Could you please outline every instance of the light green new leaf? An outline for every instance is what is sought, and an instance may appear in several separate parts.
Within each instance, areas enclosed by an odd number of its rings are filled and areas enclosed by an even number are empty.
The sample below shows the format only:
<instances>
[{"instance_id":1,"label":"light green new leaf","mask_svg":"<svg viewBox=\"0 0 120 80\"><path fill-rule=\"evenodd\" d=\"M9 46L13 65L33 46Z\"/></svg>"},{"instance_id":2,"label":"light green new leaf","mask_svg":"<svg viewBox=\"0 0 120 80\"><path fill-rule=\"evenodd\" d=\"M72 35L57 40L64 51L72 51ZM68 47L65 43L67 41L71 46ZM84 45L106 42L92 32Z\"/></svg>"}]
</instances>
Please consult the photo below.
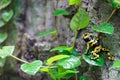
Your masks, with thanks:
<instances>
[{"instance_id":1,"label":"light green new leaf","mask_svg":"<svg viewBox=\"0 0 120 80\"><path fill-rule=\"evenodd\" d=\"M14 13L13 14L13 10L8 10L10 11L4 11L2 14L2 19L6 22L8 22L12 17Z\"/></svg>"},{"instance_id":2,"label":"light green new leaf","mask_svg":"<svg viewBox=\"0 0 120 80\"><path fill-rule=\"evenodd\" d=\"M12 55L13 52L15 48L15 46L5 46L1 49L0 50L0 56L2 59L7 57L8 56Z\"/></svg>"},{"instance_id":3,"label":"light green new leaf","mask_svg":"<svg viewBox=\"0 0 120 80\"><path fill-rule=\"evenodd\" d=\"M38 33L38 37L43 37L50 34L56 34L58 32L55 30L48 30L50 31L43 32L39 34Z\"/></svg>"},{"instance_id":4,"label":"light green new leaf","mask_svg":"<svg viewBox=\"0 0 120 80\"><path fill-rule=\"evenodd\" d=\"M5 41L7 37L7 33L0 33L0 44L4 41Z\"/></svg>"},{"instance_id":5,"label":"light green new leaf","mask_svg":"<svg viewBox=\"0 0 120 80\"><path fill-rule=\"evenodd\" d=\"M53 14L54 16L65 15L69 15L69 12L65 10L59 9L60 10L56 10Z\"/></svg>"},{"instance_id":6,"label":"light green new leaf","mask_svg":"<svg viewBox=\"0 0 120 80\"><path fill-rule=\"evenodd\" d=\"M50 52L59 51L60 52L65 50L66 51L71 51L72 49L72 47L64 46L60 46L56 47L50 50Z\"/></svg>"},{"instance_id":7,"label":"light green new leaf","mask_svg":"<svg viewBox=\"0 0 120 80\"><path fill-rule=\"evenodd\" d=\"M11 0L2 0L0 3L0 10L8 6L11 2Z\"/></svg>"},{"instance_id":8,"label":"light green new leaf","mask_svg":"<svg viewBox=\"0 0 120 80\"><path fill-rule=\"evenodd\" d=\"M76 5L74 4L78 5L83 1L81 0L69 0L69 5Z\"/></svg>"},{"instance_id":9,"label":"light green new leaf","mask_svg":"<svg viewBox=\"0 0 120 80\"><path fill-rule=\"evenodd\" d=\"M100 32L109 34L113 34L114 32L114 28L112 24L108 23L103 23L99 26L93 26L92 29L97 31Z\"/></svg>"},{"instance_id":10,"label":"light green new leaf","mask_svg":"<svg viewBox=\"0 0 120 80\"><path fill-rule=\"evenodd\" d=\"M0 22L0 27L3 27L5 24L1 19Z\"/></svg>"},{"instance_id":11,"label":"light green new leaf","mask_svg":"<svg viewBox=\"0 0 120 80\"><path fill-rule=\"evenodd\" d=\"M79 66L80 66L81 63L80 58L74 56L70 56L72 57L65 58L58 61L56 65L57 65L65 69L73 69Z\"/></svg>"},{"instance_id":12,"label":"light green new leaf","mask_svg":"<svg viewBox=\"0 0 120 80\"><path fill-rule=\"evenodd\" d=\"M79 9L79 10L73 17L70 23L70 28L73 30L79 30L85 28L86 28L89 23L90 19L88 13L83 9Z\"/></svg>"},{"instance_id":13,"label":"light green new leaf","mask_svg":"<svg viewBox=\"0 0 120 80\"><path fill-rule=\"evenodd\" d=\"M35 61L34 61L30 63L25 63L21 65L20 69L24 72L30 75L35 75L39 70L42 65L42 61L38 60L37 60Z\"/></svg>"},{"instance_id":14,"label":"light green new leaf","mask_svg":"<svg viewBox=\"0 0 120 80\"><path fill-rule=\"evenodd\" d=\"M64 58L71 57L68 55L64 55L60 54L62 55L58 55L51 57L48 59L46 64L49 65L50 65L55 61L57 61Z\"/></svg>"},{"instance_id":15,"label":"light green new leaf","mask_svg":"<svg viewBox=\"0 0 120 80\"><path fill-rule=\"evenodd\" d=\"M114 62L112 67L115 68L120 68L120 61L116 61Z\"/></svg>"}]
</instances>

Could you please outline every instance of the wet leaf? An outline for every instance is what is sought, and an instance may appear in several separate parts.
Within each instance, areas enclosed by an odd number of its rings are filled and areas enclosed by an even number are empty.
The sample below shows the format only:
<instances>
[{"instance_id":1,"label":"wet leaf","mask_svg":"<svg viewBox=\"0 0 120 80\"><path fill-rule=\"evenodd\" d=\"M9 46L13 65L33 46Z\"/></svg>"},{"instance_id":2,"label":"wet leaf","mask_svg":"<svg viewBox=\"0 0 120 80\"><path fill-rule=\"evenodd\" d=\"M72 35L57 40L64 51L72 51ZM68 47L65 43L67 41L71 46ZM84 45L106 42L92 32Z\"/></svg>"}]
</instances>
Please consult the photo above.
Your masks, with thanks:
<instances>
[{"instance_id":1,"label":"wet leaf","mask_svg":"<svg viewBox=\"0 0 120 80\"><path fill-rule=\"evenodd\" d=\"M65 58L58 61L56 65L57 65L65 69L72 69L77 67L80 66L81 63L80 58L74 56L70 56L72 57Z\"/></svg>"},{"instance_id":2,"label":"wet leaf","mask_svg":"<svg viewBox=\"0 0 120 80\"><path fill-rule=\"evenodd\" d=\"M39 70L42 65L42 61L38 60L37 60L35 61L34 61L30 63L25 63L21 65L21 70L26 73L30 75L35 75Z\"/></svg>"},{"instance_id":3,"label":"wet leaf","mask_svg":"<svg viewBox=\"0 0 120 80\"><path fill-rule=\"evenodd\" d=\"M73 30L79 30L85 28L86 28L89 23L90 19L88 13L83 9L79 9L79 10L73 17L70 23L70 28Z\"/></svg>"},{"instance_id":4,"label":"wet leaf","mask_svg":"<svg viewBox=\"0 0 120 80\"><path fill-rule=\"evenodd\" d=\"M114 28L112 24L108 23L103 23L99 26L93 26L92 29L97 31L100 32L109 34L113 34L114 32Z\"/></svg>"},{"instance_id":5,"label":"wet leaf","mask_svg":"<svg viewBox=\"0 0 120 80\"><path fill-rule=\"evenodd\" d=\"M69 12L65 10L59 9L60 10L56 10L53 14L54 16L65 15L69 15Z\"/></svg>"}]
</instances>

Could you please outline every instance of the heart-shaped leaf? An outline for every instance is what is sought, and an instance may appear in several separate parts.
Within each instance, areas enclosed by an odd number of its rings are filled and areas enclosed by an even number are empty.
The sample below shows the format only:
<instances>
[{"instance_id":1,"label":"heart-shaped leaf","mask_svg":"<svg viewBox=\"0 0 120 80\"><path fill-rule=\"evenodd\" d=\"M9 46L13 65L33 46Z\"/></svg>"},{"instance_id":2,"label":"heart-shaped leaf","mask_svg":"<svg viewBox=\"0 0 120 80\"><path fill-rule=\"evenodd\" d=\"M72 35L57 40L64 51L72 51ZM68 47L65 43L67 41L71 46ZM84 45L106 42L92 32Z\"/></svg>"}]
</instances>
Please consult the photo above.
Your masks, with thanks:
<instances>
[{"instance_id":1,"label":"heart-shaped leaf","mask_svg":"<svg viewBox=\"0 0 120 80\"><path fill-rule=\"evenodd\" d=\"M50 31L43 32L39 34L38 33L38 37L43 37L50 34L56 34L58 32L55 30L48 30Z\"/></svg>"},{"instance_id":2,"label":"heart-shaped leaf","mask_svg":"<svg viewBox=\"0 0 120 80\"><path fill-rule=\"evenodd\" d=\"M0 50L0 56L2 59L7 57L8 56L12 55L13 52L15 48L15 46L5 46L1 49Z\"/></svg>"},{"instance_id":3,"label":"heart-shaped leaf","mask_svg":"<svg viewBox=\"0 0 120 80\"><path fill-rule=\"evenodd\" d=\"M0 22L0 27L3 27L5 24L1 19Z\"/></svg>"},{"instance_id":4,"label":"heart-shaped leaf","mask_svg":"<svg viewBox=\"0 0 120 80\"><path fill-rule=\"evenodd\" d=\"M50 50L50 52L59 51L60 52L66 50L66 51L70 51L74 48L71 47L65 46L60 46L56 47Z\"/></svg>"},{"instance_id":5,"label":"heart-shaped leaf","mask_svg":"<svg viewBox=\"0 0 120 80\"><path fill-rule=\"evenodd\" d=\"M57 10L53 13L54 16L65 15L69 15L69 12L65 10L59 9Z\"/></svg>"},{"instance_id":6,"label":"heart-shaped leaf","mask_svg":"<svg viewBox=\"0 0 120 80\"><path fill-rule=\"evenodd\" d=\"M8 10L10 11L4 11L2 14L2 19L6 22L7 22L12 18L13 14L13 10Z\"/></svg>"},{"instance_id":7,"label":"heart-shaped leaf","mask_svg":"<svg viewBox=\"0 0 120 80\"><path fill-rule=\"evenodd\" d=\"M0 44L4 41L5 41L7 37L7 33L0 33Z\"/></svg>"},{"instance_id":8,"label":"heart-shaped leaf","mask_svg":"<svg viewBox=\"0 0 120 80\"><path fill-rule=\"evenodd\" d=\"M0 10L8 6L11 2L11 0L2 0L0 3Z\"/></svg>"},{"instance_id":9,"label":"heart-shaped leaf","mask_svg":"<svg viewBox=\"0 0 120 80\"><path fill-rule=\"evenodd\" d=\"M21 70L26 73L30 75L35 75L39 70L42 65L42 61L38 60L37 60L35 61L34 61L30 63L25 63L21 65Z\"/></svg>"},{"instance_id":10,"label":"heart-shaped leaf","mask_svg":"<svg viewBox=\"0 0 120 80\"><path fill-rule=\"evenodd\" d=\"M120 61L116 61L114 62L112 67L115 68L120 68Z\"/></svg>"},{"instance_id":11,"label":"heart-shaped leaf","mask_svg":"<svg viewBox=\"0 0 120 80\"><path fill-rule=\"evenodd\" d=\"M100 32L109 34L113 34L114 32L114 28L112 24L108 23L103 23L99 26L93 26L92 29L97 31Z\"/></svg>"},{"instance_id":12,"label":"heart-shaped leaf","mask_svg":"<svg viewBox=\"0 0 120 80\"><path fill-rule=\"evenodd\" d=\"M58 61L56 65L57 65L65 69L72 69L78 67L81 63L80 58L74 56L70 56L72 57L65 58Z\"/></svg>"},{"instance_id":13,"label":"heart-shaped leaf","mask_svg":"<svg viewBox=\"0 0 120 80\"><path fill-rule=\"evenodd\" d=\"M64 55L60 54L62 55L58 55L51 57L48 59L46 64L49 65L50 65L55 61L57 61L64 58L71 57L68 55Z\"/></svg>"},{"instance_id":14,"label":"heart-shaped leaf","mask_svg":"<svg viewBox=\"0 0 120 80\"><path fill-rule=\"evenodd\" d=\"M79 9L79 10L73 17L70 23L70 28L73 30L79 30L85 28L86 28L89 23L90 19L88 13L83 9Z\"/></svg>"},{"instance_id":15,"label":"heart-shaped leaf","mask_svg":"<svg viewBox=\"0 0 120 80\"><path fill-rule=\"evenodd\" d=\"M74 4L78 5L83 1L81 0L69 0L69 5L76 5Z\"/></svg>"}]
</instances>

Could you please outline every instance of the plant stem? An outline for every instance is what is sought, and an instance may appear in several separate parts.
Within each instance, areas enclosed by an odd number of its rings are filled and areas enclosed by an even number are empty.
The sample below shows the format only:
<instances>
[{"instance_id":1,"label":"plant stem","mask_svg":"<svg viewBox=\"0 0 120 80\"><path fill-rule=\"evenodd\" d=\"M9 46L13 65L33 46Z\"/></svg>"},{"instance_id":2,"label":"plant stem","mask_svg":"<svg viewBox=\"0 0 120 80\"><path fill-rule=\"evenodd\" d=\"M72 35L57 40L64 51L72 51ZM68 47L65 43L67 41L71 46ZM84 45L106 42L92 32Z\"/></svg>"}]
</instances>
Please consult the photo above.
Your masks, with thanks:
<instances>
[{"instance_id":1,"label":"plant stem","mask_svg":"<svg viewBox=\"0 0 120 80\"><path fill-rule=\"evenodd\" d=\"M76 30L75 32L74 41L72 45L72 49L73 47L74 49L75 45L77 39L78 31Z\"/></svg>"},{"instance_id":2,"label":"plant stem","mask_svg":"<svg viewBox=\"0 0 120 80\"><path fill-rule=\"evenodd\" d=\"M76 80L78 80L78 77L76 72L75 76Z\"/></svg>"},{"instance_id":3,"label":"plant stem","mask_svg":"<svg viewBox=\"0 0 120 80\"><path fill-rule=\"evenodd\" d=\"M115 13L117 9L118 8L115 8L107 19L106 22L110 22L109 21L111 18Z\"/></svg>"},{"instance_id":4,"label":"plant stem","mask_svg":"<svg viewBox=\"0 0 120 80\"><path fill-rule=\"evenodd\" d=\"M13 55L11 55L11 57L23 63L30 63L28 62L23 60Z\"/></svg>"}]
</instances>

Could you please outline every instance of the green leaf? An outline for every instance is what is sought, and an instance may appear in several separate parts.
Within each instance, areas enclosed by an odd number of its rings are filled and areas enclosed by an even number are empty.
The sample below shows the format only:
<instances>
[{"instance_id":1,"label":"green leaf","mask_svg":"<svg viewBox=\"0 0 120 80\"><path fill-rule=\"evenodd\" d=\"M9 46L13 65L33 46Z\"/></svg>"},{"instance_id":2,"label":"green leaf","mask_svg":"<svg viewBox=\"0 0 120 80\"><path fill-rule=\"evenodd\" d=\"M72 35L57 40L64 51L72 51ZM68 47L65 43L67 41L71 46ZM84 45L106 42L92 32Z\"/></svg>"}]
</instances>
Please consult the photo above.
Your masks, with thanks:
<instances>
[{"instance_id":1,"label":"green leaf","mask_svg":"<svg viewBox=\"0 0 120 80\"><path fill-rule=\"evenodd\" d=\"M0 3L0 10L8 6L11 2L11 0L2 0Z\"/></svg>"},{"instance_id":2,"label":"green leaf","mask_svg":"<svg viewBox=\"0 0 120 80\"><path fill-rule=\"evenodd\" d=\"M58 32L55 30L48 30L50 31L43 32L39 34L38 33L38 37L43 37L50 34L56 34Z\"/></svg>"},{"instance_id":3,"label":"green leaf","mask_svg":"<svg viewBox=\"0 0 120 80\"><path fill-rule=\"evenodd\" d=\"M8 56L12 55L13 52L15 48L15 46L5 46L1 49L0 50L0 56L2 59L7 57Z\"/></svg>"},{"instance_id":4,"label":"green leaf","mask_svg":"<svg viewBox=\"0 0 120 80\"><path fill-rule=\"evenodd\" d=\"M8 10L10 11L4 11L2 14L2 19L6 22L8 22L12 17L14 13L13 14L13 10Z\"/></svg>"},{"instance_id":5,"label":"green leaf","mask_svg":"<svg viewBox=\"0 0 120 80\"><path fill-rule=\"evenodd\" d=\"M58 61L56 65L57 65L65 69L72 69L78 67L81 63L80 59L78 57L72 56L71 57L65 58Z\"/></svg>"},{"instance_id":6,"label":"green leaf","mask_svg":"<svg viewBox=\"0 0 120 80\"><path fill-rule=\"evenodd\" d=\"M81 76L79 80L88 80L86 76Z\"/></svg>"},{"instance_id":7,"label":"green leaf","mask_svg":"<svg viewBox=\"0 0 120 80\"><path fill-rule=\"evenodd\" d=\"M114 32L114 28L112 24L107 23L103 23L99 26L93 26L92 29L97 31L100 32L109 34L113 34Z\"/></svg>"},{"instance_id":8,"label":"green leaf","mask_svg":"<svg viewBox=\"0 0 120 80\"><path fill-rule=\"evenodd\" d=\"M0 33L0 44L4 41L5 41L7 37L7 33Z\"/></svg>"},{"instance_id":9,"label":"green leaf","mask_svg":"<svg viewBox=\"0 0 120 80\"><path fill-rule=\"evenodd\" d=\"M4 59L0 58L0 67L4 67L5 61L7 59Z\"/></svg>"},{"instance_id":10,"label":"green leaf","mask_svg":"<svg viewBox=\"0 0 120 80\"><path fill-rule=\"evenodd\" d=\"M73 50L72 49L72 47L64 46L60 46L56 47L50 50L50 52L59 51L60 52L64 50L69 51Z\"/></svg>"},{"instance_id":11,"label":"green leaf","mask_svg":"<svg viewBox=\"0 0 120 80\"><path fill-rule=\"evenodd\" d=\"M74 4L78 5L83 1L81 0L69 0L69 5L76 5Z\"/></svg>"},{"instance_id":12,"label":"green leaf","mask_svg":"<svg viewBox=\"0 0 120 80\"><path fill-rule=\"evenodd\" d=\"M120 0L111 0L111 2L110 2L113 8L120 7Z\"/></svg>"},{"instance_id":13,"label":"green leaf","mask_svg":"<svg viewBox=\"0 0 120 80\"><path fill-rule=\"evenodd\" d=\"M42 65L42 61L38 60L34 61L30 63L26 63L22 64L20 68L21 68L22 71L30 75L35 75L39 70Z\"/></svg>"},{"instance_id":14,"label":"green leaf","mask_svg":"<svg viewBox=\"0 0 120 80\"><path fill-rule=\"evenodd\" d=\"M53 14L54 16L65 15L69 15L69 12L65 10L59 9L60 10L56 10Z\"/></svg>"},{"instance_id":15,"label":"green leaf","mask_svg":"<svg viewBox=\"0 0 120 80\"><path fill-rule=\"evenodd\" d=\"M56 78L62 78L67 75L70 74L74 74L79 72L80 71L70 70L64 70L64 72L61 72L55 75Z\"/></svg>"},{"instance_id":16,"label":"green leaf","mask_svg":"<svg viewBox=\"0 0 120 80\"><path fill-rule=\"evenodd\" d=\"M86 28L89 23L90 19L88 13L83 9L79 9L79 10L73 17L70 23L70 28L73 30L79 30L85 28Z\"/></svg>"},{"instance_id":17,"label":"green leaf","mask_svg":"<svg viewBox=\"0 0 120 80\"><path fill-rule=\"evenodd\" d=\"M48 59L46 64L49 65L50 65L55 61L57 61L64 58L71 57L68 55L64 55L60 54L62 55L58 55L51 57Z\"/></svg>"},{"instance_id":18,"label":"green leaf","mask_svg":"<svg viewBox=\"0 0 120 80\"><path fill-rule=\"evenodd\" d=\"M120 61L116 61L114 62L112 67L115 68L119 68L120 66Z\"/></svg>"},{"instance_id":19,"label":"green leaf","mask_svg":"<svg viewBox=\"0 0 120 80\"><path fill-rule=\"evenodd\" d=\"M5 24L1 19L0 22L0 27L3 27Z\"/></svg>"}]
</instances>

